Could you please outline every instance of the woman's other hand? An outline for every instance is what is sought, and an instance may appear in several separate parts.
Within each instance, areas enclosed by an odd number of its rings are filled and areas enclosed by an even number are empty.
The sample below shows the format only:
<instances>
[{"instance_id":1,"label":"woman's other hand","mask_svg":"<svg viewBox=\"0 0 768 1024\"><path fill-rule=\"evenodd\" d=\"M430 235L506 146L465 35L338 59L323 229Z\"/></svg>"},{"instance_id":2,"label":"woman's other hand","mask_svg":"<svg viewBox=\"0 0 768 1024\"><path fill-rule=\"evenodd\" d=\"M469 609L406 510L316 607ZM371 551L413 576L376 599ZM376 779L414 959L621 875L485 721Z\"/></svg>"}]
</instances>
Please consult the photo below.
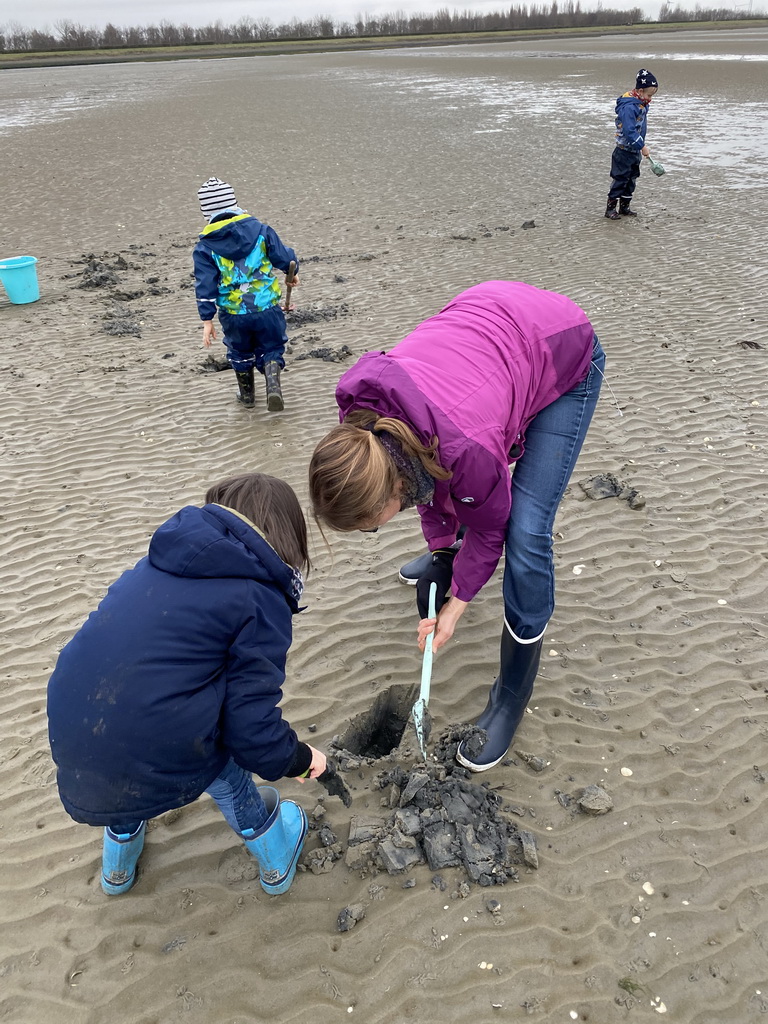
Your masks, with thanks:
<instances>
[{"instance_id":1,"label":"woman's other hand","mask_svg":"<svg viewBox=\"0 0 768 1024\"><path fill-rule=\"evenodd\" d=\"M419 650L424 651L426 638L434 629L433 651L437 651L450 640L454 633L455 626L469 604L455 597L451 597L442 608L436 618L425 618L420 620L417 633Z\"/></svg>"}]
</instances>

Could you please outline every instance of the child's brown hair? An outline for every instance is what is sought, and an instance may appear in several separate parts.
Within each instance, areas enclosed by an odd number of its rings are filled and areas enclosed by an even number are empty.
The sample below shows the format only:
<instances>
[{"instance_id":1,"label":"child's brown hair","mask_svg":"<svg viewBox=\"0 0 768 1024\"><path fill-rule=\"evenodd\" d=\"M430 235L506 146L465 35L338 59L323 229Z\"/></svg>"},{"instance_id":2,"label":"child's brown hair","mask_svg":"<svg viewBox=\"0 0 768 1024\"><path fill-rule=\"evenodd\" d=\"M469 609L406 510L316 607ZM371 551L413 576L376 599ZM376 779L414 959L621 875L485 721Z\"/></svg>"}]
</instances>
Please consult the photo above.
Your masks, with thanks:
<instances>
[{"instance_id":1,"label":"child's brown hair","mask_svg":"<svg viewBox=\"0 0 768 1024\"><path fill-rule=\"evenodd\" d=\"M215 503L229 508L243 515L257 528L286 564L303 572L308 572L311 567L309 555L306 521L297 497L292 488L283 480L266 474L256 473L247 473L228 478L210 487L205 496L206 503Z\"/></svg>"}]
</instances>

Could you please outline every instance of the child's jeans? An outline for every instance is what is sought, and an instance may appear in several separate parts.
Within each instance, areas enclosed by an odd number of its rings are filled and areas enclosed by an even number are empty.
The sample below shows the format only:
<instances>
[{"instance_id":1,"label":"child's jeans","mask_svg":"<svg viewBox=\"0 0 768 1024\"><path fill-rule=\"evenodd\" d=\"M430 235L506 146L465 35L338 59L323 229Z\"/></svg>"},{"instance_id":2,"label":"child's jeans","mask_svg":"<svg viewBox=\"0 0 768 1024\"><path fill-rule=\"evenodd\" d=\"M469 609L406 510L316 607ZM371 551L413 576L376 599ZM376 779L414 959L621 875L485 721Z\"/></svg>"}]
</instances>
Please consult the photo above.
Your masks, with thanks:
<instances>
[{"instance_id":1,"label":"child's jeans","mask_svg":"<svg viewBox=\"0 0 768 1024\"><path fill-rule=\"evenodd\" d=\"M621 149L616 147L613 152L610 173L613 180L607 197L612 200L623 198L631 199L635 189L636 181L640 173L641 153Z\"/></svg>"},{"instance_id":2,"label":"child's jeans","mask_svg":"<svg viewBox=\"0 0 768 1024\"><path fill-rule=\"evenodd\" d=\"M531 642L542 634L554 610L554 565L552 553L552 531L557 510L578 457L599 396L606 356L595 336L592 360L584 380L538 413L526 430L524 453L515 466L512 481L512 505L505 545L505 569L503 583L506 624L517 639Z\"/></svg>"},{"instance_id":3,"label":"child's jeans","mask_svg":"<svg viewBox=\"0 0 768 1024\"><path fill-rule=\"evenodd\" d=\"M240 833L247 829L257 830L266 820L268 816L267 810L250 773L243 769L230 759L216 780L205 790L217 804L227 822L235 832ZM141 821L113 823L108 827L115 835L132 835L140 828Z\"/></svg>"},{"instance_id":4,"label":"child's jeans","mask_svg":"<svg viewBox=\"0 0 768 1024\"><path fill-rule=\"evenodd\" d=\"M220 309L218 314L224 336L223 340L227 350L229 360L235 372L247 372L255 367L262 374L265 362L275 361L284 368L284 349L288 339L284 314L280 306L276 304L268 309L256 312L239 314L231 314Z\"/></svg>"}]
</instances>

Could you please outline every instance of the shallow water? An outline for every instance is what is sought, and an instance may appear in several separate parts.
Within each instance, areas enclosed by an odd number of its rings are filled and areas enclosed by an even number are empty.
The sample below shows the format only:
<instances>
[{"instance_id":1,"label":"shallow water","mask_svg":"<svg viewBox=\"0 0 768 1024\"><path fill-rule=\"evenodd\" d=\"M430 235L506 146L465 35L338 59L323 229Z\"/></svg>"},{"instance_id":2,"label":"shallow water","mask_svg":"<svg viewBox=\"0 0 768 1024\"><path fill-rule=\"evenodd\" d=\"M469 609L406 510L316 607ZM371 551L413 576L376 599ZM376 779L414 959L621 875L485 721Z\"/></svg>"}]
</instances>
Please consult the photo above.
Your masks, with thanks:
<instances>
[{"instance_id":1,"label":"shallow water","mask_svg":"<svg viewBox=\"0 0 768 1024\"><path fill-rule=\"evenodd\" d=\"M546 145L610 151L615 95L629 87L636 64L649 64L663 86L650 109L649 140L668 171L719 168L728 188L758 188L765 182L768 159L768 136L760 127L768 121L768 104L759 87L768 58L768 30L670 33L663 36L599 37L588 41L576 38L542 42L541 47L512 43L275 57L39 69L2 72L3 94L0 103L0 137L15 138L19 131L80 118L100 109L130 105L138 117L153 117L157 102L187 96L191 105L198 94L221 86L238 94L253 76L291 83L298 90L342 89L349 103L376 95L415 110L426 107L434 117L447 117L451 142L460 135L504 146L525 123L539 132ZM754 88L743 86L745 64L754 70ZM732 82L730 70L739 67L739 86ZM706 187L707 182L691 182L692 188ZM542 64L548 65L546 80L542 81Z\"/></svg>"}]
</instances>

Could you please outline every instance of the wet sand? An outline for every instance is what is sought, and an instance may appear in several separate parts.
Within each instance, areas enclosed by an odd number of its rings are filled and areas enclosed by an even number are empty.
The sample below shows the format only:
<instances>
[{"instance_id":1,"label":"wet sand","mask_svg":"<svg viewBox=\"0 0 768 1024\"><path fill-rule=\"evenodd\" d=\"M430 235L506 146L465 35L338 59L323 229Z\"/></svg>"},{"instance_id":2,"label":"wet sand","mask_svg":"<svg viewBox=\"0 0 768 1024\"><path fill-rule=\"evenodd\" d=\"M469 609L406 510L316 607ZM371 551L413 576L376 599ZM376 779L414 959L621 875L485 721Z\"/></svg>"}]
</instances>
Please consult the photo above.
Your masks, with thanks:
<instances>
[{"instance_id":1,"label":"wet sand","mask_svg":"<svg viewBox=\"0 0 768 1024\"><path fill-rule=\"evenodd\" d=\"M43 298L33 306L11 306L0 294L4 569L0 612L4 629L0 748L0 1019L27 1024L49 1018L62 1024L366 1020L367 1024L458 1024L483 1020L624 1021L660 1013L685 1024L758 1021L768 1011L766 845L766 354L768 350L765 157L765 31L516 45L13 72L1 77L18 120L5 133L4 255L37 254ZM344 367L368 348L387 348L465 286L498 276L565 292L587 310L608 355L608 384L556 524L558 606L547 633L538 685L508 763L483 776L537 841L539 868L518 865L518 881L486 889L447 868L442 890L425 864L400 875L355 872L340 858L326 873L301 872L287 896L269 899L254 880L254 868L208 798L151 823L139 881L129 896L110 900L98 889L99 833L70 821L58 802L45 724L45 685L57 654L117 575L143 555L153 528L223 475L253 468L285 477L306 502L306 467L315 442L334 421L333 387ZM421 549L416 516L406 513L377 534L314 540L316 563L289 659L284 712L302 737L324 747L389 687L419 683L413 592L396 582L397 565ZM231 372L207 372L191 285L190 249L200 225L194 190L212 173L234 182L241 204L273 225L303 260L281 416L239 408ZM496 669L501 620L500 571L465 614L454 644L436 658L431 707L435 734L480 712ZM663 85L650 111L649 144L669 172L658 180L644 167L636 195L637 220L604 221L613 99L647 63ZM348 770L352 808L328 796L323 817L345 850L351 816L384 814L374 778L393 761ZM645 506L587 497L578 482L608 472L640 493ZM580 812L575 798L591 784L607 790L614 810L597 817ZM322 789L287 781L280 789L314 813ZM337 932L338 913L356 903L366 911L353 930ZM82 289L94 263L118 280ZM519 749L544 761L535 772Z\"/></svg>"}]
</instances>

